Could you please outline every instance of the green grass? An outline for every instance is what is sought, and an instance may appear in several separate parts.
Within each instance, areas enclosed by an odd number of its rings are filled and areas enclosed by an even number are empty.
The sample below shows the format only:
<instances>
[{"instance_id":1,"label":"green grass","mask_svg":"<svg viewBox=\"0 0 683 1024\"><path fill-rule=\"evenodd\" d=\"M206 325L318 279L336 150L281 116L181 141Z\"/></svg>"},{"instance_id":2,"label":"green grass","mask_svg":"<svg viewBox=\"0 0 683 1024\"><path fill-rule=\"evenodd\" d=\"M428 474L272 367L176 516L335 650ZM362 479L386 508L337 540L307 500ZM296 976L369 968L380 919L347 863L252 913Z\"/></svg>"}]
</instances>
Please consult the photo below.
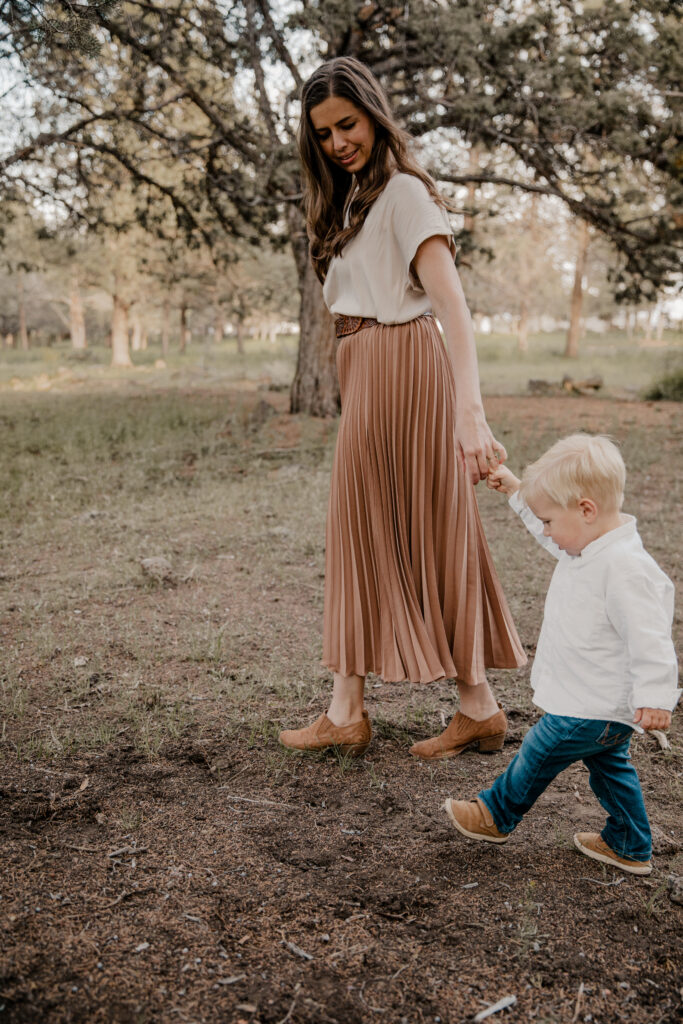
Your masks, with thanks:
<instances>
[{"instance_id":1,"label":"green grass","mask_svg":"<svg viewBox=\"0 0 683 1024\"><path fill-rule=\"evenodd\" d=\"M604 334L588 334L581 340L579 358L570 360L563 355L565 338L561 332L531 336L527 353L518 353L516 337L509 335L481 335L477 340L483 394L527 394L529 380L544 380L558 385L566 374L577 381L598 375L604 379L604 393L636 397L653 378L661 376L683 360L683 332L667 332L663 346L644 346L627 338L624 332L612 332Z\"/></svg>"},{"instance_id":2,"label":"green grass","mask_svg":"<svg viewBox=\"0 0 683 1024\"><path fill-rule=\"evenodd\" d=\"M82 353L73 351L69 342L60 342L48 347L30 349L27 353L19 349L0 349L0 388L46 390L51 387L70 388L91 384L135 384L146 387L174 385L180 387L211 381L217 387L239 380L270 383L277 387L288 387L294 374L298 339L293 336L280 336L274 345L260 339L246 339L244 355L239 355L234 340L226 340L216 345L199 341L191 343L183 354L174 348L164 357L159 345L153 345L143 351L131 352L133 368L110 368L111 353L108 348L96 345Z\"/></svg>"},{"instance_id":3,"label":"green grass","mask_svg":"<svg viewBox=\"0 0 683 1024\"><path fill-rule=\"evenodd\" d=\"M208 387L220 389L238 382L286 389L294 377L298 339L294 336L280 336L274 345L258 338L246 339L244 356L237 353L234 339L217 343L193 341L182 355L175 349L162 359L166 366L155 365L163 358L159 345L132 354L133 369L111 369L109 349L97 345L82 354L72 352L67 341L29 351L0 349L0 389L69 391L90 386L136 389ZM603 376L605 392L636 395L653 380L677 369L683 358L683 332L666 331L663 345L641 345L642 338L629 339L623 331L603 334L588 333L581 339L579 359L568 359L563 356L565 338L562 332L530 335L528 352L518 353L516 336L499 334L481 335L476 339L484 394L525 394L530 379L540 379L559 384L565 374L579 380L596 375Z\"/></svg>"}]
</instances>

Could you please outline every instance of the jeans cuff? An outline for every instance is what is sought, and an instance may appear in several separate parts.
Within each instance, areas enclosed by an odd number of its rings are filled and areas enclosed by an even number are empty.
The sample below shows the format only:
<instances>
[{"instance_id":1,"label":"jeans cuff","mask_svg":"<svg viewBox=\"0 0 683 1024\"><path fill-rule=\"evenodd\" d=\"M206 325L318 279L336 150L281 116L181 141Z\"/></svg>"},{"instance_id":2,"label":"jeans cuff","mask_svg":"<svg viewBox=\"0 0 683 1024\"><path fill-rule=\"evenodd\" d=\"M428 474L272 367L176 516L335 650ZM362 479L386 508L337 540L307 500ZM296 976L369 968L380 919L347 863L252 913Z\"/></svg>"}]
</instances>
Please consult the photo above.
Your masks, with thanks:
<instances>
[{"instance_id":1,"label":"jeans cuff","mask_svg":"<svg viewBox=\"0 0 683 1024\"><path fill-rule=\"evenodd\" d=\"M652 847L643 851L642 846L637 854L626 850L622 850L619 848L622 844L613 840L610 841L609 835L605 836L606 828L600 834L602 839L611 850L619 856L631 860L644 863L649 861L652 856Z\"/></svg>"},{"instance_id":2,"label":"jeans cuff","mask_svg":"<svg viewBox=\"0 0 683 1024\"><path fill-rule=\"evenodd\" d=\"M486 793L489 791L482 791L476 795L483 802L493 818L493 822L498 831L502 834L510 834L514 831L515 825L511 828L504 827L496 818L496 816L489 802L486 798Z\"/></svg>"}]
</instances>

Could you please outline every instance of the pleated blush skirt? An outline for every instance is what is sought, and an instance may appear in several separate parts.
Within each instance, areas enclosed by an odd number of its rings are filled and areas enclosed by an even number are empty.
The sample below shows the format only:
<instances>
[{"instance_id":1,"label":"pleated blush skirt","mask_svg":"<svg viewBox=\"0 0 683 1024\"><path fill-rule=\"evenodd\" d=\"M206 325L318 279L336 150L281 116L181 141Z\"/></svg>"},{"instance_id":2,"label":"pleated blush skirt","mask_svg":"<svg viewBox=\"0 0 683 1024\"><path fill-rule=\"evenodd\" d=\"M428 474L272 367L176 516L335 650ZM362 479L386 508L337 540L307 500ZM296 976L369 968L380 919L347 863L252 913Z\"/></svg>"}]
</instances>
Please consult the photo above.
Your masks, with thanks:
<instances>
[{"instance_id":1,"label":"pleated blush skirt","mask_svg":"<svg viewBox=\"0 0 683 1024\"><path fill-rule=\"evenodd\" d=\"M371 326L341 339L337 354L342 412L334 461L327 521L323 664L344 675L375 673L386 681L428 682L451 677L472 685L483 681L486 667L513 668L525 664L526 659L492 561L480 519L473 486L455 455L455 387L451 364L433 316L423 316L404 324Z\"/></svg>"}]
</instances>

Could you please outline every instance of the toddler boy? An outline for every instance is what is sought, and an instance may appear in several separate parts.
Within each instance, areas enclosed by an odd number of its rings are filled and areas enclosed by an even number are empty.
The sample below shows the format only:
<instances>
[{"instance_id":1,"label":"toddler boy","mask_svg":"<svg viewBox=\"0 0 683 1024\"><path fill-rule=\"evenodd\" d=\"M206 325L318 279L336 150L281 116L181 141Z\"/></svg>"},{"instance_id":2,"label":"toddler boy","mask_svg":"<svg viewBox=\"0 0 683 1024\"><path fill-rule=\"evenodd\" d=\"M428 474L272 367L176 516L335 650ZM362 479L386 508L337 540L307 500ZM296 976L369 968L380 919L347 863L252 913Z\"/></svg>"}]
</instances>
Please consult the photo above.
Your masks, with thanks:
<instances>
[{"instance_id":1,"label":"toddler boy","mask_svg":"<svg viewBox=\"0 0 683 1024\"><path fill-rule=\"evenodd\" d=\"M589 770L590 786L609 816L601 833L576 833L574 843L584 855L634 874L645 875L651 873L651 833L638 777L629 757L631 732L668 728L678 696L676 658L671 637L673 610L673 584L644 549L633 517L621 513L626 468L617 447L606 437L578 434L559 441L525 471L521 482L503 465L490 472L487 485L509 496L509 503L541 545L558 560L546 599L544 617L531 676L535 703L547 713L529 730L517 755L494 784L471 801L446 800L444 808L458 831L472 839L502 844L554 778L567 766L581 760Z\"/></svg>"}]
</instances>

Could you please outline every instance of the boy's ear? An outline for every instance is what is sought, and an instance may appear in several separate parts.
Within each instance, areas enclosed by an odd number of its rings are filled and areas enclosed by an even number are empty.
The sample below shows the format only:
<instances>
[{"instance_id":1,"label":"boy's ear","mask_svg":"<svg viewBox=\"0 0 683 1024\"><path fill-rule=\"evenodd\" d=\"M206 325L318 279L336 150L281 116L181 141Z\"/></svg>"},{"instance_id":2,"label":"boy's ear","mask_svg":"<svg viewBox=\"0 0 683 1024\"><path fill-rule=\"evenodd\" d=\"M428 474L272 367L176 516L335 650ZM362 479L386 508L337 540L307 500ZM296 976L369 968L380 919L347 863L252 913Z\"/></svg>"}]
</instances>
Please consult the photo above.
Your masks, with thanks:
<instances>
[{"instance_id":1,"label":"boy's ear","mask_svg":"<svg viewBox=\"0 0 683 1024\"><path fill-rule=\"evenodd\" d=\"M583 519L587 523L592 523L596 518L598 514L598 509L596 504L591 498L581 498L578 503L578 507Z\"/></svg>"}]
</instances>

